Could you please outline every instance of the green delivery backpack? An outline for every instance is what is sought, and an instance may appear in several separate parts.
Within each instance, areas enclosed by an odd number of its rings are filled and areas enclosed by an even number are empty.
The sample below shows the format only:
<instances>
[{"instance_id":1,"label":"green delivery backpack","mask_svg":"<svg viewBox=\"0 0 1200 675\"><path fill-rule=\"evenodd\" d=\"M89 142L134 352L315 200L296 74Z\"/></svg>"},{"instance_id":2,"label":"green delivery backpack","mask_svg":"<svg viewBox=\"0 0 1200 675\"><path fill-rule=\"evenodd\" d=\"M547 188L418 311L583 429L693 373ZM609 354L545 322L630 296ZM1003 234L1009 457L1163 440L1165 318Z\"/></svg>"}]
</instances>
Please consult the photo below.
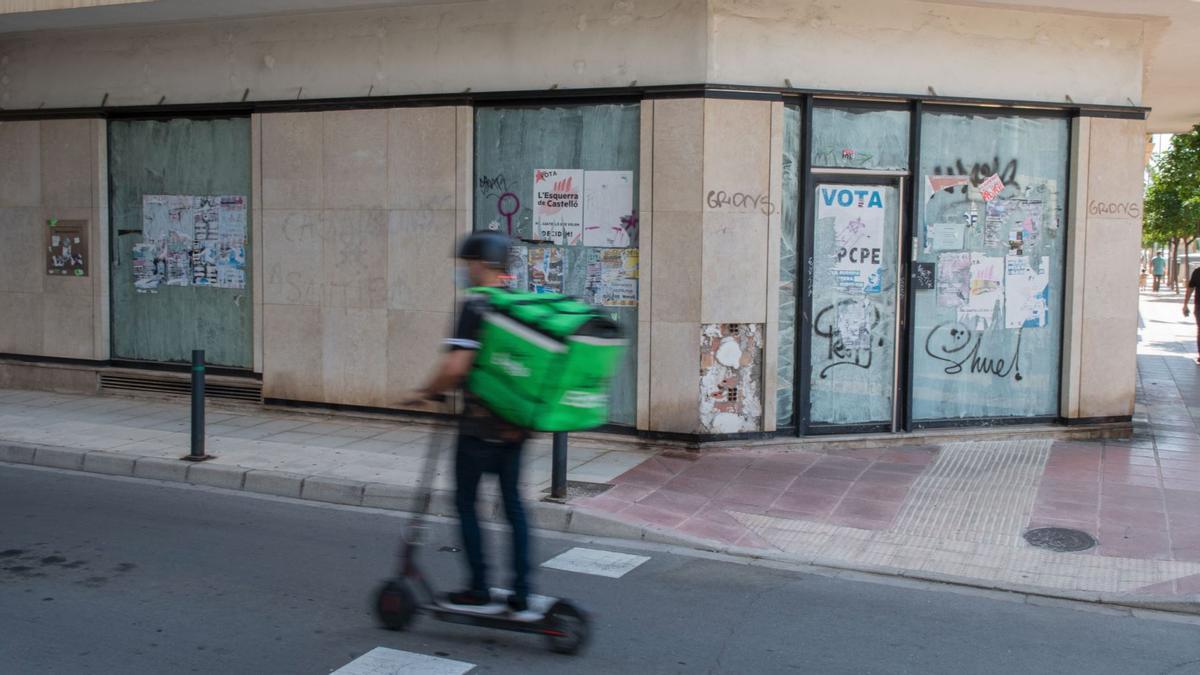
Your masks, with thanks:
<instances>
[{"instance_id":1,"label":"green delivery backpack","mask_svg":"<svg viewBox=\"0 0 1200 675\"><path fill-rule=\"evenodd\" d=\"M485 313L480 333L481 347L468 377L467 388L495 413L510 423L536 431L559 432L590 429L608 422L609 384L627 344L614 321L589 304L560 294L511 292L507 288L471 288L470 293L487 296L491 309Z\"/></svg>"}]
</instances>

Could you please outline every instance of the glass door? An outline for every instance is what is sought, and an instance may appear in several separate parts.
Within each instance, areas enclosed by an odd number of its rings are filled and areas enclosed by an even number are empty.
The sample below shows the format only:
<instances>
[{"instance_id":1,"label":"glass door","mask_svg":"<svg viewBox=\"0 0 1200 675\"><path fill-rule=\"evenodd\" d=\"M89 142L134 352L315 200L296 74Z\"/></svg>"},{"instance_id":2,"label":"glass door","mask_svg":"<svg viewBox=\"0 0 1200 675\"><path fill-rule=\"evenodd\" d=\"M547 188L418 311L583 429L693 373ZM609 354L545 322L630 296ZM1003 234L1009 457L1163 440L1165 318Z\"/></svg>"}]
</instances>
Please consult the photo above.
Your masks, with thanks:
<instances>
[{"instance_id":1,"label":"glass door","mask_svg":"<svg viewBox=\"0 0 1200 675\"><path fill-rule=\"evenodd\" d=\"M807 325L808 382L806 431L894 431L897 417L897 346L900 294L899 234L904 179L863 178L857 181L849 178L816 183L812 199L811 305Z\"/></svg>"}]
</instances>

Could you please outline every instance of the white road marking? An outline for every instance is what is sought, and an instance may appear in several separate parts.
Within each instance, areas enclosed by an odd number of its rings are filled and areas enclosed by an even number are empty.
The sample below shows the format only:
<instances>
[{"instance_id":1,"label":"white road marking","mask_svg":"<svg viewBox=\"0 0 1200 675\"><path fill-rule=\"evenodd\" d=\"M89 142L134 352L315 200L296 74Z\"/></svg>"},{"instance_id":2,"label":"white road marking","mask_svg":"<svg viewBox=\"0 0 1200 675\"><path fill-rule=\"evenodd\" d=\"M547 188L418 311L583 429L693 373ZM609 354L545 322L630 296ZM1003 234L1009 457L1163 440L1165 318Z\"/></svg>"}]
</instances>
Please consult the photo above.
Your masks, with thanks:
<instances>
[{"instance_id":1,"label":"white road marking","mask_svg":"<svg viewBox=\"0 0 1200 675\"><path fill-rule=\"evenodd\" d=\"M649 560L649 557L579 547L575 547L543 563L542 567L611 578L619 578Z\"/></svg>"},{"instance_id":2,"label":"white road marking","mask_svg":"<svg viewBox=\"0 0 1200 675\"><path fill-rule=\"evenodd\" d=\"M382 647L377 647L332 673L332 675L462 675L475 668L474 664Z\"/></svg>"}]
</instances>

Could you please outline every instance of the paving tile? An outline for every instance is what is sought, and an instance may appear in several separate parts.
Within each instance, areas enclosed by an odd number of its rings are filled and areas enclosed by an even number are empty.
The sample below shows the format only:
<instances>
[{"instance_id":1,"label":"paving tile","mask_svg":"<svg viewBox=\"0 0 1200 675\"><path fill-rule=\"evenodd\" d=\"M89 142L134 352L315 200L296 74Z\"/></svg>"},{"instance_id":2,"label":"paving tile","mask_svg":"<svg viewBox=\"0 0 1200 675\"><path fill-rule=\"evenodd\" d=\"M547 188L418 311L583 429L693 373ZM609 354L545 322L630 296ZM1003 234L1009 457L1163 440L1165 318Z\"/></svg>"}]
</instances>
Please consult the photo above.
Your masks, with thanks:
<instances>
[{"instance_id":1,"label":"paving tile","mask_svg":"<svg viewBox=\"0 0 1200 675\"><path fill-rule=\"evenodd\" d=\"M801 475L794 480L789 487L787 492L819 493L840 496L846 492L853 483L851 480L838 480L814 477L810 477L806 475Z\"/></svg>"},{"instance_id":2,"label":"paving tile","mask_svg":"<svg viewBox=\"0 0 1200 675\"><path fill-rule=\"evenodd\" d=\"M618 483L638 485L645 487L656 488L660 487L674 476L670 473L654 467L647 467L643 465L639 465L617 477L614 482Z\"/></svg>"},{"instance_id":3,"label":"paving tile","mask_svg":"<svg viewBox=\"0 0 1200 675\"><path fill-rule=\"evenodd\" d=\"M932 463L936 456L935 452L926 449L916 450L894 449L885 452L881 454L876 464L907 464L926 465Z\"/></svg>"},{"instance_id":4,"label":"paving tile","mask_svg":"<svg viewBox=\"0 0 1200 675\"><path fill-rule=\"evenodd\" d=\"M781 471L762 470L753 468L746 468L733 480L733 484L746 485L754 485L766 487L775 487L783 489L792 483L799 473L799 469L794 473L788 473Z\"/></svg>"},{"instance_id":5,"label":"paving tile","mask_svg":"<svg viewBox=\"0 0 1200 675\"><path fill-rule=\"evenodd\" d=\"M826 508L804 508L794 509L772 508L767 510L764 515L776 518L801 521L823 522L832 511L832 505Z\"/></svg>"},{"instance_id":6,"label":"paving tile","mask_svg":"<svg viewBox=\"0 0 1200 675\"><path fill-rule=\"evenodd\" d=\"M746 532L745 528L739 525L735 526L724 525L698 518L690 518L675 528L686 534L720 542L728 544L735 544Z\"/></svg>"},{"instance_id":7,"label":"paving tile","mask_svg":"<svg viewBox=\"0 0 1200 675\"><path fill-rule=\"evenodd\" d=\"M864 476L876 474L885 475L892 475L899 474L913 477L914 478L924 472L927 464L891 462L878 461L871 464L864 474Z\"/></svg>"},{"instance_id":8,"label":"paving tile","mask_svg":"<svg viewBox=\"0 0 1200 675\"><path fill-rule=\"evenodd\" d=\"M909 493L910 484L903 484L895 485L883 483L864 482L860 480L852 484L846 493L846 498L863 499L879 501L891 501L900 504Z\"/></svg>"},{"instance_id":9,"label":"paving tile","mask_svg":"<svg viewBox=\"0 0 1200 675\"><path fill-rule=\"evenodd\" d=\"M573 500L571 504L581 507L593 509L612 514L618 513L631 505L631 502L617 499L602 494L597 496L578 500Z\"/></svg>"},{"instance_id":10,"label":"paving tile","mask_svg":"<svg viewBox=\"0 0 1200 675\"><path fill-rule=\"evenodd\" d=\"M758 470L778 473L786 475L798 475L805 469L815 463L819 457L814 454L796 452L757 458L749 465L748 470Z\"/></svg>"},{"instance_id":11,"label":"paving tile","mask_svg":"<svg viewBox=\"0 0 1200 675\"><path fill-rule=\"evenodd\" d=\"M676 491L713 496L727 485L729 485L728 481L691 476L687 474L682 474L669 480L662 486L668 489Z\"/></svg>"},{"instance_id":12,"label":"paving tile","mask_svg":"<svg viewBox=\"0 0 1200 675\"><path fill-rule=\"evenodd\" d=\"M716 494L715 498L724 502L765 507L770 506L784 491L782 487L770 487L758 485L735 484L726 486Z\"/></svg>"},{"instance_id":13,"label":"paving tile","mask_svg":"<svg viewBox=\"0 0 1200 675\"><path fill-rule=\"evenodd\" d=\"M703 506L710 502L710 497L706 496L672 491L664 489L659 489L637 501L636 505L651 507L685 517L695 514Z\"/></svg>"},{"instance_id":14,"label":"paving tile","mask_svg":"<svg viewBox=\"0 0 1200 675\"><path fill-rule=\"evenodd\" d=\"M832 466L824 466L817 464L805 470L801 477L841 481L854 481L862 474L865 469L860 469Z\"/></svg>"},{"instance_id":15,"label":"paving tile","mask_svg":"<svg viewBox=\"0 0 1200 675\"><path fill-rule=\"evenodd\" d=\"M843 497L839 494L834 494L806 491L798 491L793 487L779 496L772 506L773 509L788 511L794 511L802 513L813 512L831 511Z\"/></svg>"},{"instance_id":16,"label":"paving tile","mask_svg":"<svg viewBox=\"0 0 1200 675\"><path fill-rule=\"evenodd\" d=\"M682 523L687 518L677 513L667 511L654 507L641 504L632 504L621 512L621 517L636 521L671 528Z\"/></svg>"},{"instance_id":17,"label":"paving tile","mask_svg":"<svg viewBox=\"0 0 1200 675\"><path fill-rule=\"evenodd\" d=\"M615 499L629 503L635 502L653 492L652 488L645 487L633 484L621 483L614 486L601 495L611 499Z\"/></svg>"}]
</instances>

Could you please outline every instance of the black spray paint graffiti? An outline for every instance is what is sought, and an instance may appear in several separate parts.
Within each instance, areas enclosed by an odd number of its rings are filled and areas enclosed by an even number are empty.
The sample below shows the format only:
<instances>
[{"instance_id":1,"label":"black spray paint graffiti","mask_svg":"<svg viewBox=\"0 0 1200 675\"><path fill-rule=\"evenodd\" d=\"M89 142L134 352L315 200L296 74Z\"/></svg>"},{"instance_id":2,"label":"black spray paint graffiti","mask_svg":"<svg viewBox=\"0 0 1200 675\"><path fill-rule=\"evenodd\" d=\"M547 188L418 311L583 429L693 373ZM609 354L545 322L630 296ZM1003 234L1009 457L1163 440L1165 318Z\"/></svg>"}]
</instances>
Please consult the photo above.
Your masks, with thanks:
<instances>
[{"instance_id":1,"label":"black spray paint graffiti","mask_svg":"<svg viewBox=\"0 0 1200 675\"><path fill-rule=\"evenodd\" d=\"M822 368L817 375L821 379L826 379L829 371L839 366L852 366L864 369L870 369L873 362L873 349L884 345L884 339L876 334L882 322L882 315L878 308L871 306L868 330L870 338L864 346L852 347L846 345L836 323L838 307L858 304L861 300L849 299L825 307L816 314L813 330L818 337L827 338L827 359L832 362Z\"/></svg>"},{"instance_id":2,"label":"black spray paint graffiti","mask_svg":"<svg viewBox=\"0 0 1200 675\"><path fill-rule=\"evenodd\" d=\"M930 331L925 342L925 353L932 358L949 364L943 370L944 374L955 375L966 372L972 374L989 374L1002 379L1012 376L1015 381L1021 381L1023 377L1020 370L1020 357L1022 329L1018 329L1016 343L1011 358L980 356L984 334L973 330L958 322L947 322L937 326Z\"/></svg>"},{"instance_id":3,"label":"black spray paint graffiti","mask_svg":"<svg viewBox=\"0 0 1200 675\"><path fill-rule=\"evenodd\" d=\"M739 192L728 193L723 190L716 190L707 192L706 203L709 208L716 209L727 206L737 209L747 208L752 209L758 208L764 215L772 215L776 210L766 194L757 196Z\"/></svg>"},{"instance_id":4,"label":"black spray paint graffiti","mask_svg":"<svg viewBox=\"0 0 1200 675\"><path fill-rule=\"evenodd\" d=\"M933 175L947 175L968 176L972 186L977 187L992 175L998 175L1001 181L1006 187L1010 186L1018 190L1020 186L1016 179L1018 174L1018 159L1012 159L1002 166L999 156L993 158L991 163L986 161L973 163L969 166L960 158L956 160L953 165L941 166L934 166ZM965 193L968 187L964 186L960 189Z\"/></svg>"},{"instance_id":5,"label":"black spray paint graffiti","mask_svg":"<svg viewBox=\"0 0 1200 675\"><path fill-rule=\"evenodd\" d=\"M489 177L485 175L480 175L477 180L477 186L483 197L488 198L497 198L509 191L505 177L501 175Z\"/></svg>"}]
</instances>

